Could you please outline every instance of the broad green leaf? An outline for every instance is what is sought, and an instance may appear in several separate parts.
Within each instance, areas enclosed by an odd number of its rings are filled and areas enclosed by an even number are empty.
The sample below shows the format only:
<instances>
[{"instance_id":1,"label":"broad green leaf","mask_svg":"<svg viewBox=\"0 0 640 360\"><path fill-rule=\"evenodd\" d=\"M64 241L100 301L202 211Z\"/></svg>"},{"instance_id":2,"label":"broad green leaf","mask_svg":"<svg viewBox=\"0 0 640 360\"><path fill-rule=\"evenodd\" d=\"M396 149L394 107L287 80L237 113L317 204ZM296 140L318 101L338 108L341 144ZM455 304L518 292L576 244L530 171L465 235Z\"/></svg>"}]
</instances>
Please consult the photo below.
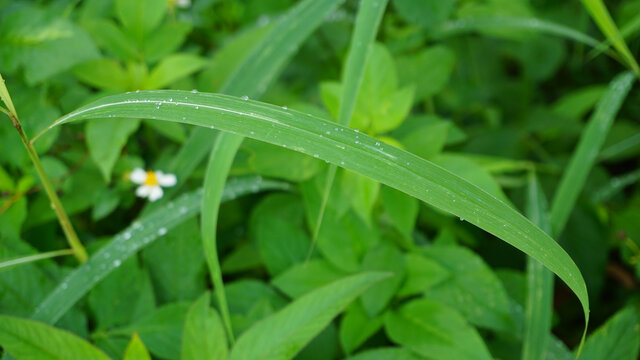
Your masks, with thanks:
<instances>
[{"instance_id":1,"label":"broad green leaf","mask_svg":"<svg viewBox=\"0 0 640 360\"><path fill-rule=\"evenodd\" d=\"M101 280L139 250L165 234L171 229L197 214L202 200L202 189L192 193L186 194L177 200L168 204L164 207L136 221L130 226L116 235L111 242L91 257L89 261L75 269L52 291L33 314L32 318L49 323L55 323L63 315L84 295ZM229 181L222 196L224 200L234 199L239 196L268 189L280 189L287 188L284 184L261 179L248 177Z\"/></svg>"},{"instance_id":2,"label":"broad green leaf","mask_svg":"<svg viewBox=\"0 0 640 360\"><path fill-rule=\"evenodd\" d=\"M406 271L406 266L403 255L395 246L385 243L381 243L366 253L362 261L362 271L387 271L394 275L390 278L382 281L374 285L364 292L361 297L361 302L367 314L371 317L378 315L388 304L399 288L403 281Z\"/></svg>"},{"instance_id":3,"label":"broad green leaf","mask_svg":"<svg viewBox=\"0 0 640 360\"><path fill-rule=\"evenodd\" d=\"M72 71L79 79L85 83L103 90L127 90L131 87L129 76L120 63L115 60L104 58L84 62L75 66Z\"/></svg>"},{"instance_id":4,"label":"broad green leaf","mask_svg":"<svg viewBox=\"0 0 640 360\"><path fill-rule=\"evenodd\" d=\"M207 62L206 60L198 56L190 54L180 53L166 56L154 67L149 76L144 82L144 89L156 89L163 88L201 69Z\"/></svg>"},{"instance_id":5,"label":"broad green leaf","mask_svg":"<svg viewBox=\"0 0 640 360\"><path fill-rule=\"evenodd\" d=\"M222 322L216 310L210 308L210 293L206 292L196 300L190 308L187 314L182 339L182 343L181 360L223 360L227 359L228 353L226 336Z\"/></svg>"},{"instance_id":6,"label":"broad green leaf","mask_svg":"<svg viewBox=\"0 0 640 360\"><path fill-rule=\"evenodd\" d=\"M156 356L161 358L176 359L180 357L180 347L182 335L182 331L189 305L185 303L172 303L159 308L145 317L126 327L113 330L114 333L127 335L137 333L149 351Z\"/></svg>"},{"instance_id":7,"label":"broad green leaf","mask_svg":"<svg viewBox=\"0 0 640 360\"><path fill-rule=\"evenodd\" d=\"M0 315L0 344L6 352L19 359L55 360L59 359L80 360L110 360L107 355L81 338L73 334L36 321L8 316Z\"/></svg>"},{"instance_id":8,"label":"broad green leaf","mask_svg":"<svg viewBox=\"0 0 640 360\"><path fill-rule=\"evenodd\" d=\"M401 84L416 84L415 99L416 102L424 100L440 92L448 82L454 68L455 60L455 53L445 46L439 45L438 46L430 47L414 55L404 56L397 58L397 66L399 78Z\"/></svg>"},{"instance_id":9,"label":"broad green leaf","mask_svg":"<svg viewBox=\"0 0 640 360\"><path fill-rule=\"evenodd\" d=\"M631 88L635 79L632 73L623 73L612 80L607 91L600 100L581 136L580 140L563 175L552 202L551 211L551 228L554 235L559 236L563 229L582 189L589 173L597 158L599 152L614 121L618 111Z\"/></svg>"},{"instance_id":10,"label":"broad green leaf","mask_svg":"<svg viewBox=\"0 0 640 360\"><path fill-rule=\"evenodd\" d=\"M193 299L203 292L206 288L206 280L204 276L206 272L205 260L202 251L198 222L195 218L191 218L176 227L142 251L142 258L151 278L160 303L167 303L177 301L185 301Z\"/></svg>"},{"instance_id":11,"label":"broad green leaf","mask_svg":"<svg viewBox=\"0 0 640 360\"><path fill-rule=\"evenodd\" d=\"M628 47L625 41L611 17L603 1L601 0L581 0L583 4L600 29L605 35L614 48L618 51L631 70L638 76L640 76L640 67Z\"/></svg>"},{"instance_id":12,"label":"broad green leaf","mask_svg":"<svg viewBox=\"0 0 640 360\"><path fill-rule=\"evenodd\" d=\"M425 291L424 296L428 299L438 301L455 309L466 317L470 323L487 328L508 333L514 331L514 327L509 299L501 283L489 266L484 263L480 257L471 251L459 246L443 246L432 246L424 250L424 254L447 270L450 275L448 279L433 286Z\"/></svg>"},{"instance_id":13,"label":"broad green leaf","mask_svg":"<svg viewBox=\"0 0 640 360\"><path fill-rule=\"evenodd\" d=\"M254 325L240 337L232 350L230 360L251 359L287 359L291 358L329 323L340 312L369 286L383 279L389 275L382 273L363 273L341 279L307 294L296 300L278 312Z\"/></svg>"},{"instance_id":14,"label":"broad green leaf","mask_svg":"<svg viewBox=\"0 0 640 360\"><path fill-rule=\"evenodd\" d=\"M488 360L492 358L482 339L473 327L468 324L462 316L452 309L440 303L424 299L418 299L410 302L388 315L385 321L385 331L392 341L410 349L420 355L437 360L459 360L484 359Z\"/></svg>"},{"instance_id":15,"label":"broad green leaf","mask_svg":"<svg viewBox=\"0 0 640 360\"><path fill-rule=\"evenodd\" d=\"M398 292L399 297L424 293L434 286L446 280L451 276L450 272L436 261L429 258L419 253L409 253L405 255L406 269L406 279L402 286Z\"/></svg>"},{"instance_id":16,"label":"broad green leaf","mask_svg":"<svg viewBox=\"0 0 640 360\"><path fill-rule=\"evenodd\" d=\"M541 360L545 359L547 349L549 345L551 336L551 324L553 308L553 289L554 279L553 274L535 259L527 258L527 296L525 310L525 325L522 355L522 360ZM540 185L534 173L531 173L527 190L526 213L530 220L546 232L551 233L550 222L546 198Z\"/></svg>"},{"instance_id":17,"label":"broad green leaf","mask_svg":"<svg viewBox=\"0 0 640 360\"><path fill-rule=\"evenodd\" d=\"M283 293L294 299L299 297L321 286L324 286L345 276L345 273L337 269L325 260L318 259L315 259L293 266L283 273L272 279L271 283Z\"/></svg>"},{"instance_id":18,"label":"broad green leaf","mask_svg":"<svg viewBox=\"0 0 640 360\"><path fill-rule=\"evenodd\" d=\"M405 348L398 348L389 347L385 348L379 348L365 351L357 354L353 356L347 358L346 360L419 360L420 358L412 352Z\"/></svg>"},{"instance_id":19,"label":"broad green leaf","mask_svg":"<svg viewBox=\"0 0 640 360\"><path fill-rule=\"evenodd\" d=\"M138 129L140 122L127 119L104 119L103 121L91 122L87 123L85 128L87 143L91 157L99 168L106 182L110 182L112 169L130 135Z\"/></svg>"},{"instance_id":20,"label":"broad green leaf","mask_svg":"<svg viewBox=\"0 0 640 360\"><path fill-rule=\"evenodd\" d=\"M452 13L456 4L456 0L393 0L394 6L401 16L405 18L409 22L420 25L428 29L438 25L448 19L448 18Z\"/></svg>"},{"instance_id":21,"label":"broad green leaf","mask_svg":"<svg viewBox=\"0 0 640 360\"><path fill-rule=\"evenodd\" d=\"M392 188L383 185L380 192L380 198L385 212L389 217L394 225L400 232L402 234L409 239L411 238L418 214L419 208L419 203L416 198L411 197L406 194Z\"/></svg>"},{"instance_id":22,"label":"broad green leaf","mask_svg":"<svg viewBox=\"0 0 640 360\"><path fill-rule=\"evenodd\" d=\"M346 354L350 354L355 350L382 327L384 318L383 314L371 317L367 313L360 302L354 302L345 312L340 323L340 342L343 349Z\"/></svg>"},{"instance_id":23,"label":"broad green leaf","mask_svg":"<svg viewBox=\"0 0 640 360\"><path fill-rule=\"evenodd\" d=\"M123 61L134 60L138 57L138 51L136 47L135 41L121 30L113 21L105 19L91 19L82 23L83 28L85 28L100 47L103 48L112 55Z\"/></svg>"},{"instance_id":24,"label":"broad green leaf","mask_svg":"<svg viewBox=\"0 0 640 360\"><path fill-rule=\"evenodd\" d=\"M400 139L402 145L406 147L407 150L425 159L432 159L440 154L447 141L449 132L451 125L449 122L441 121L429 123L416 129Z\"/></svg>"},{"instance_id":25,"label":"broad green leaf","mask_svg":"<svg viewBox=\"0 0 640 360\"><path fill-rule=\"evenodd\" d=\"M193 25L191 22L172 19L172 21L165 22L162 24L152 32L146 36L145 40L142 44L141 47L145 60L152 63L162 59L166 56L178 50L192 29Z\"/></svg>"},{"instance_id":26,"label":"broad green leaf","mask_svg":"<svg viewBox=\"0 0 640 360\"><path fill-rule=\"evenodd\" d=\"M137 333L134 333L126 349L125 354L123 360L151 360L151 357L146 348L144 344Z\"/></svg>"},{"instance_id":27,"label":"broad green leaf","mask_svg":"<svg viewBox=\"0 0 640 360\"><path fill-rule=\"evenodd\" d=\"M637 359L640 349L640 312L637 307L633 305L629 305L615 314L602 326L589 336L584 346L580 359L587 360L630 360Z\"/></svg>"},{"instance_id":28,"label":"broad green leaf","mask_svg":"<svg viewBox=\"0 0 640 360\"><path fill-rule=\"evenodd\" d=\"M309 115L271 105L223 95L177 91L149 91L107 97L79 109L55 122L52 126L83 119L101 118L107 115L135 118L144 117L210 127L280 145L311 155L368 177L404 192L438 208L462 218L496 236L540 261L567 283L580 299L586 316L588 309L586 287L578 269L570 258L554 240L507 204L470 183L430 162L392 146L376 146L377 140L364 134L328 121ZM333 129L330 134L326 134L327 129Z\"/></svg>"},{"instance_id":29,"label":"broad green leaf","mask_svg":"<svg viewBox=\"0 0 640 360\"><path fill-rule=\"evenodd\" d=\"M119 326L124 326L152 312L155 307L155 299L151 282L147 271L140 268L138 260L133 256L121 264L117 269L113 271L94 287L90 291L87 297L87 303L96 323L96 332Z\"/></svg>"},{"instance_id":30,"label":"broad green leaf","mask_svg":"<svg viewBox=\"0 0 640 360\"><path fill-rule=\"evenodd\" d=\"M0 66L6 73L13 73L20 64L24 67L27 83L32 85L70 68L78 63L97 58L99 54L90 37L81 29L65 18L61 17L54 11L48 11L36 6L28 5L15 7L15 11L6 14L0 26L0 41L3 45L0 49Z\"/></svg>"},{"instance_id":31,"label":"broad green leaf","mask_svg":"<svg viewBox=\"0 0 640 360\"><path fill-rule=\"evenodd\" d=\"M152 30L158 26L165 14L167 7L167 1L163 0L115 0L115 6L116 14L121 22L139 44L142 44L145 36Z\"/></svg>"},{"instance_id":32,"label":"broad green leaf","mask_svg":"<svg viewBox=\"0 0 640 360\"><path fill-rule=\"evenodd\" d=\"M304 231L293 223L284 219L276 217L269 217L263 216L257 220L257 245L262 259L270 275L275 276L281 273L296 264L304 262L309 251L310 242Z\"/></svg>"},{"instance_id":33,"label":"broad green leaf","mask_svg":"<svg viewBox=\"0 0 640 360\"><path fill-rule=\"evenodd\" d=\"M349 171L342 172L341 187L344 194L349 200L353 209L366 223L371 223L371 213L378 197L380 189L380 184L371 179Z\"/></svg>"}]
</instances>

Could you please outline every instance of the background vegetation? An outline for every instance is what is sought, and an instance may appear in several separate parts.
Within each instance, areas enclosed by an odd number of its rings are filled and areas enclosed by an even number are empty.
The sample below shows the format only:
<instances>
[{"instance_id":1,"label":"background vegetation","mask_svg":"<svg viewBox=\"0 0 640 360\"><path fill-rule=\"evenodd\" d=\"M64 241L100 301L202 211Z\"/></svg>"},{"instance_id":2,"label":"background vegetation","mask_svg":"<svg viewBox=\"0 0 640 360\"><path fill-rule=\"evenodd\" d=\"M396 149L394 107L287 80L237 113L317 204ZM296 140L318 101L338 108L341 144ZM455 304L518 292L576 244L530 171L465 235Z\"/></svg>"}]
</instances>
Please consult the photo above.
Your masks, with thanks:
<instances>
[{"instance_id":1,"label":"background vegetation","mask_svg":"<svg viewBox=\"0 0 640 360\"><path fill-rule=\"evenodd\" d=\"M517 359L637 359L640 346L640 312L637 287L640 276L640 168L640 94L634 84L640 73L635 57L640 47L640 3L636 1L466 0L244 0L0 1L0 109L5 115L0 121L0 346L3 359ZM138 198L131 173L137 168L177 175L177 182L156 202Z\"/></svg>"}]
</instances>

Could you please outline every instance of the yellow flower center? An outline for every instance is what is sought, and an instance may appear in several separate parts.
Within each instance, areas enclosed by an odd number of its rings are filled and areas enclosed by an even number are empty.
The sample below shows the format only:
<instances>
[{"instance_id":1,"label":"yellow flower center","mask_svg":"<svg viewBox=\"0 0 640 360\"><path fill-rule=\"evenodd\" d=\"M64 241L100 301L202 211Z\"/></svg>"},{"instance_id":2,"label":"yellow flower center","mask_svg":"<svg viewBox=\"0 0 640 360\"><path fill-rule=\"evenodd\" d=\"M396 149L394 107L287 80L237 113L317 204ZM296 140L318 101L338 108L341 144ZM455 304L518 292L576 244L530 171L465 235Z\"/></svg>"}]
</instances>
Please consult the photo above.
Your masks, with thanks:
<instances>
[{"instance_id":1,"label":"yellow flower center","mask_svg":"<svg viewBox=\"0 0 640 360\"><path fill-rule=\"evenodd\" d=\"M158 185L158 181L156 176L154 172L152 171L147 171L147 175L144 185L151 186L156 186Z\"/></svg>"}]
</instances>

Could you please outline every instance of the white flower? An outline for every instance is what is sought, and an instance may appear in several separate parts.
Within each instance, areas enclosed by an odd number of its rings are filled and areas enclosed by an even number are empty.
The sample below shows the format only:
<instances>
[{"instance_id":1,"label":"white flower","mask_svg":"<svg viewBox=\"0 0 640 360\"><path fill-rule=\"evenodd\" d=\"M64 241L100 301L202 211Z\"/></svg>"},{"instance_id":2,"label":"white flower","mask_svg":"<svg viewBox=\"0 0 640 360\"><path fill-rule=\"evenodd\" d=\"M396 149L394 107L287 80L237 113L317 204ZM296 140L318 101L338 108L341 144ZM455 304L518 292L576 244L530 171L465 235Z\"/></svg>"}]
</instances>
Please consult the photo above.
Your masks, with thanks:
<instances>
[{"instance_id":1,"label":"white flower","mask_svg":"<svg viewBox=\"0 0 640 360\"><path fill-rule=\"evenodd\" d=\"M146 171L141 168L135 168L130 175L130 179L132 182L140 185L136 190L136 195L143 198L147 198L152 202L153 202L159 199L163 196L163 192L162 187L171 187L177 184L177 177L173 174L165 174L161 171Z\"/></svg>"},{"instance_id":2,"label":"white flower","mask_svg":"<svg viewBox=\"0 0 640 360\"><path fill-rule=\"evenodd\" d=\"M188 8L191 4L191 0L172 0L173 4L177 7L182 8Z\"/></svg>"}]
</instances>

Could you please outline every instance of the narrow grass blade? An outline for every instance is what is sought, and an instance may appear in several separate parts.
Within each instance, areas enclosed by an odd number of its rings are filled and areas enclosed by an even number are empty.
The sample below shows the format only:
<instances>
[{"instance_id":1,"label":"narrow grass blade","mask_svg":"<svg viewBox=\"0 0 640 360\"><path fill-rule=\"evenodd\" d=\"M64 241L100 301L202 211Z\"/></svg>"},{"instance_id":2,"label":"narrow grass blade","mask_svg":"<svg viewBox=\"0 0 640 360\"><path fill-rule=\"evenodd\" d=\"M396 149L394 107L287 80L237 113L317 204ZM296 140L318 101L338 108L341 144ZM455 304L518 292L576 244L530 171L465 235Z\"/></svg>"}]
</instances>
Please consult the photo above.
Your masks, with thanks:
<instances>
[{"instance_id":1,"label":"narrow grass blade","mask_svg":"<svg viewBox=\"0 0 640 360\"><path fill-rule=\"evenodd\" d=\"M363 78L369 53L376 36L378 28L387 5L387 0L361 0L346 62L343 74L341 99L339 112L338 123L348 127L355 107L356 101ZM322 221L336 173L337 167L332 164L328 169L320 207L312 235L312 243L315 244L321 227ZM309 257L313 250L313 245L309 251Z\"/></svg>"},{"instance_id":2,"label":"narrow grass blade","mask_svg":"<svg viewBox=\"0 0 640 360\"><path fill-rule=\"evenodd\" d=\"M586 34L566 26L542 19L534 18L506 17L484 17L482 18L468 18L455 20L446 22L438 28L430 31L430 36L437 38L443 38L480 30L499 29L529 30L533 32L552 35L576 41L595 48L599 46L600 42Z\"/></svg>"},{"instance_id":3,"label":"narrow grass blade","mask_svg":"<svg viewBox=\"0 0 640 360\"><path fill-rule=\"evenodd\" d=\"M527 294L525 312L525 325L522 355L522 360L544 360L551 336L552 303L554 278L552 273L535 259L527 257ZM546 199L534 173L530 173L527 195L527 204L526 213L528 218L545 232L550 233L550 223Z\"/></svg>"},{"instance_id":4,"label":"narrow grass blade","mask_svg":"<svg viewBox=\"0 0 640 360\"><path fill-rule=\"evenodd\" d=\"M609 41L622 57L630 69L638 76L640 76L640 68L638 64L629 49L625 41L611 17L607 9L602 0L582 0L583 4L600 29L605 35Z\"/></svg>"},{"instance_id":5,"label":"narrow grass blade","mask_svg":"<svg viewBox=\"0 0 640 360\"><path fill-rule=\"evenodd\" d=\"M198 190L181 197L175 201L141 219L119 233L105 246L91 257L88 262L78 267L65 278L47 297L38 307L32 318L38 320L49 323L54 323L96 284L138 251L165 234L174 227L197 214L200 209L203 191ZM245 194L249 194L268 189L284 189L288 185L278 182L264 180L259 177L237 178L229 181L222 196L223 200L229 200Z\"/></svg>"},{"instance_id":6,"label":"narrow grass blade","mask_svg":"<svg viewBox=\"0 0 640 360\"><path fill-rule=\"evenodd\" d=\"M69 255L73 255L73 250L69 249L65 249L63 250L59 250L42 253L37 254L18 258L0 262L0 272L7 270L15 266L26 264L32 262L55 257Z\"/></svg>"},{"instance_id":7,"label":"narrow grass blade","mask_svg":"<svg viewBox=\"0 0 640 360\"><path fill-rule=\"evenodd\" d=\"M551 223L552 233L556 236L560 235L574 206L580 192L604 142L611 126L622 103L630 90L635 76L630 73L623 73L612 80L607 91L597 105L587 125L583 131L580 140L562 177L558 188L552 202L551 213Z\"/></svg>"},{"instance_id":8,"label":"narrow grass blade","mask_svg":"<svg viewBox=\"0 0 640 360\"><path fill-rule=\"evenodd\" d=\"M600 189L593 194L592 201L597 204L598 204L606 201L626 187L637 182L640 178L640 169L628 173L618 177L612 178L610 182Z\"/></svg>"},{"instance_id":9,"label":"narrow grass blade","mask_svg":"<svg viewBox=\"0 0 640 360\"><path fill-rule=\"evenodd\" d=\"M640 29L640 13L638 13L633 19L628 22L620 29L620 33L623 38L628 40L628 39L636 34ZM611 41L607 39L599 44L597 48L592 50L589 55L590 58L594 58L603 52L609 49L611 45Z\"/></svg>"},{"instance_id":10,"label":"narrow grass blade","mask_svg":"<svg viewBox=\"0 0 640 360\"><path fill-rule=\"evenodd\" d=\"M323 329L327 326L330 321L371 285L385 278L389 277L389 273L365 272L338 280L311 292L299 298L278 312L255 324L240 337L230 356L230 360L285 359L290 359Z\"/></svg>"},{"instance_id":11,"label":"narrow grass blade","mask_svg":"<svg viewBox=\"0 0 640 360\"><path fill-rule=\"evenodd\" d=\"M52 360L62 359L75 360L110 360L106 354L83 339L67 331L55 328L45 324L31 320L0 315L0 345L5 351L18 359L29 359Z\"/></svg>"},{"instance_id":12,"label":"narrow grass blade","mask_svg":"<svg viewBox=\"0 0 640 360\"><path fill-rule=\"evenodd\" d=\"M587 320L589 307L585 283L577 267L568 255L554 240L507 204L461 178L426 160L361 133L332 122L306 114L259 102L219 94L199 93L195 94L183 91L167 90L124 94L106 97L83 107L57 120L52 126L85 119L110 117L137 118L143 117L216 128L225 131L282 146L310 155L363 175L408 194L436 207L460 217L494 235L538 260L562 279L580 299Z\"/></svg>"},{"instance_id":13,"label":"narrow grass blade","mask_svg":"<svg viewBox=\"0 0 640 360\"><path fill-rule=\"evenodd\" d=\"M226 93L245 97L262 95L300 45L323 20L343 0L305 0L295 6L277 21L273 28L228 79L222 90ZM217 243L216 236L217 220L222 191L235 155L242 142L243 137L230 133L220 133L216 139L216 144L211 152L210 159L206 172L204 185L205 199L202 204L202 232L203 244L216 296L219 302L222 317L230 342L234 341L228 308L227 308L220 263L217 257Z\"/></svg>"}]
</instances>

